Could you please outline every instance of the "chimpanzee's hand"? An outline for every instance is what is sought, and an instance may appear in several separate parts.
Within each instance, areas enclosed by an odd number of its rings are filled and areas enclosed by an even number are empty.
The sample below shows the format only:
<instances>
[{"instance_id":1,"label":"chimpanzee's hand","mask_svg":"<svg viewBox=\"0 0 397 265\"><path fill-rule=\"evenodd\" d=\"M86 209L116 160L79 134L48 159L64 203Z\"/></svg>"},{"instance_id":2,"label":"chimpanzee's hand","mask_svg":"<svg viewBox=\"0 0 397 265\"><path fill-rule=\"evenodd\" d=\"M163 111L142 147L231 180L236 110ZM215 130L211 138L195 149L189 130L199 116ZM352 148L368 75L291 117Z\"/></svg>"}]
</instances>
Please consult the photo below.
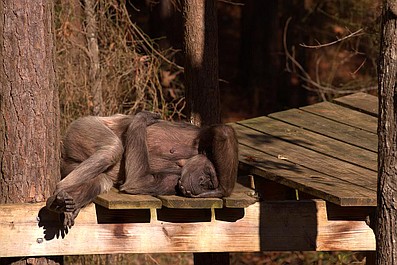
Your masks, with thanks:
<instances>
[{"instance_id":1,"label":"chimpanzee's hand","mask_svg":"<svg viewBox=\"0 0 397 265\"><path fill-rule=\"evenodd\" d=\"M161 117L161 115L160 114L147 111L142 111L135 115L135 119L136 118L140 120L144 120L145 121L147 126L149 126L153 124L158 122Z\"/></svg>"}]
</instances>

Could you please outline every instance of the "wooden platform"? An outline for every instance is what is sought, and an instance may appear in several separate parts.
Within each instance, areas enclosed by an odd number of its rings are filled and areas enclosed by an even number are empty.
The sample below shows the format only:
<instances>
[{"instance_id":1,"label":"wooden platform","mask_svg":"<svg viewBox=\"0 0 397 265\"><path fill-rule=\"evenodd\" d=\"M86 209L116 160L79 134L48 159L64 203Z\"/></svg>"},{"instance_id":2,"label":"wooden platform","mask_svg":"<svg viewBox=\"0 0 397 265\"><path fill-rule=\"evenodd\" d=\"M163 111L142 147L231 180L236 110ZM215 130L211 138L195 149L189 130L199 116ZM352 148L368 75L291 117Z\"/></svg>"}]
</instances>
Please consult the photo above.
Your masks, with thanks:
<instances>
[{"instance_id":1,"label":"wooden platform","mask_svg":"<svg viewBox=\"0 0 397 265\"><path fill-rule=\"evenodd\" d=\"M366 222L376 206L377 151L377 98L363 93L359 93L332 101L289 110L232 124L238 134L240 158L240 170L239 183L231 197L220 199L192 199L173 196L136 196L121 194L114 190L97 198L95 202L81 212L72 229L61 229L59 218L47 212L41 204L0 205L0 257L17 256L63 255L128 253L213 252L237 252L299 250L375 250L375 240L373 232ZM248 189L255 186L255 191Z\"/></svg>"},{"instance_id":2,"label":"wooden platform","mask_svg":"<svg viewBox=\"0 0 397 265\"><path fill-rule=\"evenodd\" d=\"M333 103L325 102L297 109L292 109L272 114L267 117L260 117L232 124L238 135L241 169L266 179L297 190L304 194L308 194L315 198L320 198L339 206L362 207L376 207L377 175L377 97L362 93L352 95L337 99Z\"/></svg>"},{"instance_id":3,"label":"wooden platform","mask_svg":"<svg viewBox=\"0 0 397 265\"><path fill-rule=\"evenodd\" d=\"M251 189L236 183L236 186L231 196L220 199L221 198L189 198L173 195L161 195L156 197L148 195L131 195L119 192L113 188L107 193L100 195L95 199L95 203L110 210L121 209L159 209L163 207L183 209L210 209L215 208L219 209L224 207L227 208L244 208L256 202L255 192Z\"/></svg>"}]
</instances>

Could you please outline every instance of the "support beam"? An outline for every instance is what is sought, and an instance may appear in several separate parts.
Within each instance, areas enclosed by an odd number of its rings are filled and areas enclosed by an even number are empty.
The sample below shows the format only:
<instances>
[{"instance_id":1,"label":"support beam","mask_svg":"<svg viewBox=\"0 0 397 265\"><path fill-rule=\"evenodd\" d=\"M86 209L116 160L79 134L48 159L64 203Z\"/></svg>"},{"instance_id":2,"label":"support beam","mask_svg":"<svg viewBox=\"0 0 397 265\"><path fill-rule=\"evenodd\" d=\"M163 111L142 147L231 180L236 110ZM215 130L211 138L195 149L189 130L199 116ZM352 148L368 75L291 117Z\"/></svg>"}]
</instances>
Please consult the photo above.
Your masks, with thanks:
<instances>
[{"instance_id":1,"label":"support beam","mask_svg":"<svg viewBox=\"0 0 397 265\"><path fill-rule=\"evenodd\" d=\"M143 223L98 223L99 217L93 204L83 209L76 220L75 226L68 230L60 231L55 218L42 213L39 221L38 214L44 204L26 204L0 205L0 257L52 255L73 255L127 253L222 252L290 251L307 251L311 250L326 251L347 250L356 251L375 250L375 239L372 230L366 225L365 221L331 221L327 219L326 202L321 200L308 200L306 201L285 201L256 203L244 209L217 209L211 213L216 216L201 222L195 220L193 214L191 220L184 219L180 222L174 218L173 223L160 216L151 215L153 220ZM166 209L168 213L172 215L174 209ZM117 218L104 218L108 220L117 220ZM112 214L112 209L105 214Z\"/></svg>"}]
</instances>

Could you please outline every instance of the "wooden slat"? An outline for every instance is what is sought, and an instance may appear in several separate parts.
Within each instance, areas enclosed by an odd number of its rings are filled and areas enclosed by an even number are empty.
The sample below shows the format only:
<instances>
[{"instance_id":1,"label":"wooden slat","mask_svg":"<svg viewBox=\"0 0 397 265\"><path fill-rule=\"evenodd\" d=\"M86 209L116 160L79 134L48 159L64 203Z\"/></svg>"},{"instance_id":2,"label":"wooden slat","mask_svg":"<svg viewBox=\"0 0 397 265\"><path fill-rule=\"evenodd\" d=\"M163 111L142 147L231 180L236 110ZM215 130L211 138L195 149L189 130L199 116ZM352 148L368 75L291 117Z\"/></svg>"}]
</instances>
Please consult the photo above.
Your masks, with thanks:
<instances>
[{"instance_id":1,"label":"wooden slat","mask_svg":"<svg viewBox=\"0 0 397 265\"><path fill-rule=\"evenodd\" d=\"M251 189L245 187L238 183L236 183L236 185L231 195L223 198L224 203L224 207L229 208L245 208L253 204L257 201L257 198L253 196L255 196L255 192Z\"/></svg>"},{"instance_id":2,"label":"wooden slat","mask_svg":"<svg viewBox=\"0 0 397 265\"><path fill-rule=\"evenodd\" d=\"M123 193L119 193L114 187L108 192L100 195L93 201L96 203L108 209L149 209L151 208L156 209L161 208L162 204L161 200L149 195L132 195Z\"/></svg>"},{"instance_id":3,"label":"wooden slat","mask_svg":"<svg viewBox=\"0 0 397 265\"><path fill-rule=\"evenodd\" d=\"M221 208L224 206L228 208L244 208L256 202L256 199L248 195L253 193L254 191L243 186L237 183L233 192L230 196L221 199L215 198L189 198L178 196L158 196L158 198L148 195L132 195L118 192L114 187L108 192L100 195L93 201L97 204L111 210L122 209L159 209L163 205L169 208L194 209L200 209Z\"/></svg>"},{"instance_id":4,"label":"wooden slat","mask_svg":"<svg viewBox=\"0 0 397 265\"><path fill-rule=\"evenodd\" d=\"M333 158L281 140L240 125L235 125L234 128L238 136L238 139L240 143L251 147L273 156L280 158L302 166L331 176L335 178L342 179L353 189L357 186L365 187L367 189L376 191L376 182L377 176L376 172Z\"/></svg>"},{"instance_id":5,"label":"wooden slat","mask_svg":"<svg viewBox=\"0 0 397 265\"><path fill-rule=\"evenodd\" d=\"M359 92L361 93L357 93L342 97L334 99L334 102L360 111L369 114L373 116L377 116L378 114L378 99L376 96L368 95L370 94Z\"/></svg>"},{"instance_id":6,"label":"wooden slat","mask_svg":"<svg viewBox=\"0 0 397 265\"><path fill-rule=\"evenodd\" d=\"M253 149L241 144L239 145L240 165L241 168L251 174L257 175L278 183L298 190L341 206L376 206L376 191L367 189L359 186L353 187L345 181L301 166L296 164L267 154Z\"/></svg>"},{"instance_id":7,"label":"wooden slat","mask_svg":"<svg viewBox=\"0 0 397 265\"><path fill-rule=\"evenodd\" d=\"M159 195L158 197L162 202L163 206L170 208L189 209L201 209L222 208L223 206L223 201L222 199L214 198L189 198L180 196L172 195Z\"/></svg>"},{"instance_id":8,"label":"wooden slat","mask_svg":"<svg viewBox=\"0 0 397 265\"><path fill-rule=\"evenodd\" d=\"M377 169L377 154L349 144L306 130L268 117L259 117L239 122L237 123L243 125L290 142L296 145L304 147L308 149L313 150L326 155L350 162L363 167L376 171Z\"/></svg>"},{"instance_id":9,"label":"wooden slat","mask_svg":"<svg viewBox=\"0 0 397 265\"><path fill-rule=\"evenodd\" d=\"M313 113L344 124L365 130L377 134L377 118L352 109L328 102L322 102L320 103L311 105L300 108L302 110Z\"/></svg>"},{"instance_id":10,"label":"wooden slat","mask_svg":"<svg viewBox=\"0 0 397 265\"><path fill-rule=\"evenodd\" d=\"M375 250L375 239L372 230L362 221L328 221L326 215L325 201L287 201L285 202L270 202L256 203L245 209L244 217L236 222L229 222L214 220L207 222L185 223L172 223L161 221L156 221L149 223L95 224L90 220L95 214L95 207L90 205L82 210L72 228L47 240L48 233L55 233L58 229L55 223L50 223L45 227L39 227L37 218L30 218L26 216L35 216L37 212L44 204L29 204L6 206L0 204L0 257L67 255L128 253L162 253L185 252L237 252L291 250L320 250L324 251L341 250Z\"/></svg>"},{"instance_id":11,"label":"wooden slat","mask_svg":"<svg viewBox=\"0 0 397 265\"><path fill-rule=\"evenodd\" d=\"M351 144L364 148L371 151L376 152L378 147L377 144L377 135L366 131L362 130L321 117L301 110L295 109L290 109L290 110L274 113L268 116L276 119L299 126L311 131Z\"/></svg>"}]
</instances>

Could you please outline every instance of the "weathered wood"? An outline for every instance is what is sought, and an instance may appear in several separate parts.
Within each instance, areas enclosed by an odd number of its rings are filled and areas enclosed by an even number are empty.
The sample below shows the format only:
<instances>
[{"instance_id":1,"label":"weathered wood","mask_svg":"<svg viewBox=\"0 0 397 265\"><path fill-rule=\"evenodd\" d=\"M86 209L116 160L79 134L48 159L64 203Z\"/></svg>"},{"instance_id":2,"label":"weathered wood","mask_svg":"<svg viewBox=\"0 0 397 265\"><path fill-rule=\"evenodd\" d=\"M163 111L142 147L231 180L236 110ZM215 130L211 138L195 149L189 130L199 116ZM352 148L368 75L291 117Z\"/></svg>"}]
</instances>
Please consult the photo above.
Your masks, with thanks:
<instances>
[{"instance_id":1,"label":"weathered wood","mask_svg":"<svg viewBox=\"0 0 397 265\"><path fill-rule=\"evenodd\" d=\"M254 191L239 184L236 184L234 191L230 196L221 199L215 198L188 198L180 196L158 196L158 198L148 195L132 195L118 192L114 187L108 192L100 195L93 201L97 204L109 209L155 209L162 208L163 202L165 207L171 208L194 209L202 209L221 208L224 206L230 208L244 208L256 202L256 198L252 197Z\"/></svg>"},{"instance_id":2,"label":"weathered wood","mask_svg":"<svg viewBox=\"0 0 397 265\"><path fill-rule=\"evenodd\" d=\"M273 181L285 186L297 189L301 191L334 203L343 206L376 206L376 191L360 186L353 186L343 180L315 171L285 160L277 158L244 145L240 144L239 148L240 158L240 167L249 173L257 175Z\"/></svg>"},{"instance_id":3,"label":"weathered wood","mask_svg":"<svg viewBox=\"0 0 397 265\"><path fill-rule=\"evenodd\" d=\"M108 192L100 195L93 201L96 203L106 208L111 209L146 209L155 208L153 209L161 208L162 204L161 200L149 195L132 195L118 192L114 187Z\"/></svg>"},{"instance_id":4,"label":"weathered wood","mask_svg":"<svg viewBox=\"0 0 397 265\"><path fill-rule=\"evenodd\" d=\"M239 122L237 123L276 137L317 152L323 154L351 163L376 171L377 169L377 154L371 151L365 150L356 146L351 145L314 132L309 131L296 126L291 125L287 123L267 117L259 117Z\"/></svg>"},{"instance_id":5,"label":"weathered wood","mask_svg":"<svg viewBox=\"0 0 397 265\"><path fill-rule=\"evenodd\" d=\"M162 202L163 206L170 208L189 209L202 209L221 208L223 207L223 203L222 199L214 198L189 198L180 196L172 195L159 195L158 197Z\"/></svg>"},{"instance_id":6,"label":"weathered wood","mask_svg":"<svg viewBox=\"0 0 397 265\"><path fill-rule=\"evenodd\" d=\"M244 217L234 222L215 220L206 222L176 223L161 221L146 223L96 224L95 209L93 204L83 209L76 220L75 226L68 230L59 233L57 238L55 233L58 229L55 222L50 222L44 227L40 227L36 216L38 210L45 204L24 204L11 207L0 204L0 257L18 256L57 255L71 255L125 253L159 253L182 252L209 252L301 250L375 250L375 240L372 230L362 221L327 221L326 205L324 201L316 200L314 201L293 201L256 203L246 208ZM52 233L53 237L47 237Z\"/></svg>"},{"instance_id":7,"label":"weathered wood","mask_svg":"<svg viewBox=\"0 0 397 265\"><path fill-rule=\"evenodd\" d=\"M358 128L377 134L377 118L358 111L354 110L335 104L328 102L323 102L315 104L311 105L300 108L302 110L316 114L321 116L335 121L341 123Z\"/></svg>"},{"instance_id":8,"label":"weathered wood","mask_svg":"<svg viewBox=\"0 0 397 265\"><path fill-rule=\"evenodd\" d=\"M377 150L377 138L376 134L375 134L327 119L321 117L307 112L296 109L290 109L290 110L274 113L269 115L270 117L278 119L295 125L317 133L322 134L335 139L354 145L364 148L371 151L376 152Z\"/></svg>"},{"instance_id":9,"label":"weathered wood","mask_svg":"<svg viewBox=\"0 0 397 265\"><path fill-rule=\"evenodd\" d=\"M344 180L348 186L352 187L360 186L366 189L376 191L376 172L327 156L281 140L277 138L270 136L240 125L232 125L239 137L239 143L252 147L282 160L286 160L302 166L331 176L335 178Z\"/></svg>"},{"instance_id":10,"label":"weathered wood","mask_svg":"<svg viewBox=\"0 0 397 265\"><path fill-rule=\"evenodd\" d=\"M378 114L378 98L375 96L366 93L360 92L358 93L357 93L342 97L334 99L333 101L340 105L352 108L376 117Z\"/></svg>"},{"instance_id":11,"label":"weathered wood","mask_svg":"<svg viewBox=\"0 0 397 265\"><path fill-rule=\"evenodd\" d=\"M245 187L240 184L236 183L236 185L231 195L223 198L224 206L224 207L229 208L245 208L253 204L259 199L255 197L255 191L249 188Z\"/></svg>"}]
</instances>

